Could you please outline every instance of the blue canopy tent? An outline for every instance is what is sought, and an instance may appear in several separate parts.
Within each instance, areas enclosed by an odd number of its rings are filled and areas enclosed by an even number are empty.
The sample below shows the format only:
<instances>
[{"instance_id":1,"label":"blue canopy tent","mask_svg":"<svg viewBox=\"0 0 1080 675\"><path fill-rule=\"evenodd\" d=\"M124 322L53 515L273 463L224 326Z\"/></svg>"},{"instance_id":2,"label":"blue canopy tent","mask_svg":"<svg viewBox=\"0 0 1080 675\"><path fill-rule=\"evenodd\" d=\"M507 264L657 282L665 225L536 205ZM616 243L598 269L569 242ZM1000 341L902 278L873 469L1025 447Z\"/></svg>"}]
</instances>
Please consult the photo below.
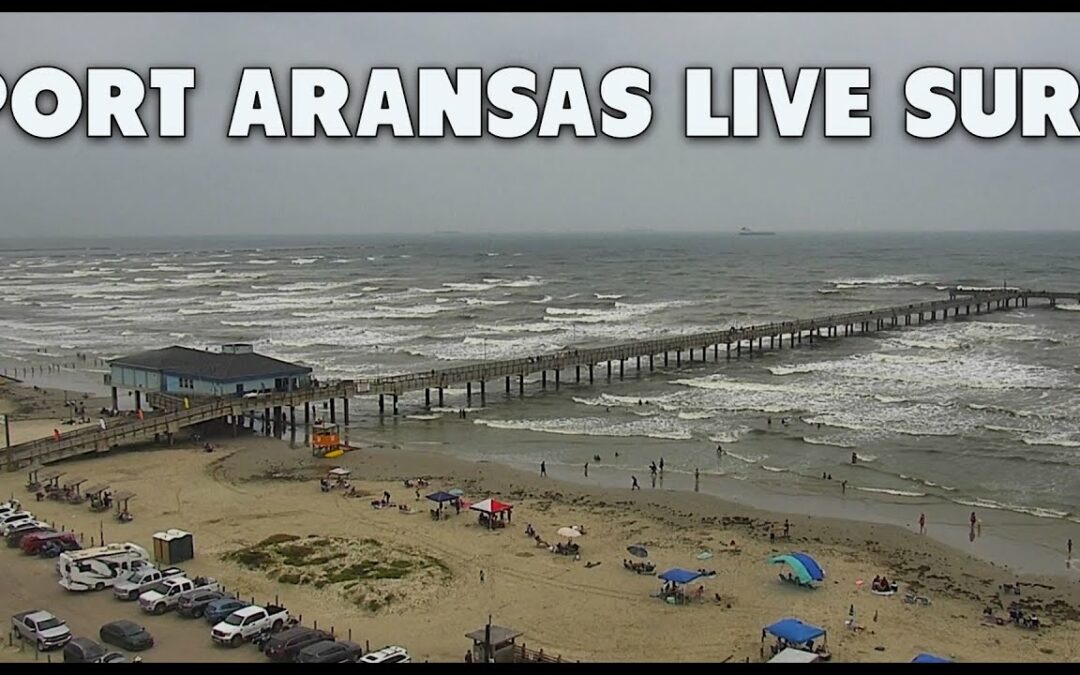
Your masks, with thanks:
<instances>
[{"instance_id":1,"label":"blue canopy tent","mask_svg":"<svg viewBox=\"0 0 1080 675\"><path fill-rule=\"evenodd\" d=\"M762 629L762 655L764 659L765 639L767 635L772 635L777 638L776 644L771 646L771 651L773 656L787 649L794 649L809 652L816 654L823 660L828 660L831 656L826 646L827 640L826 629L809 624L795 618L784 618ZM822 637L821 643L815 645L814 641Z\"/></svg>"},{"instance_id":2,"label":"blue canopy tent","mask_svg":"<svg viewBox=\"0 0 1080 675\"><path fill-rule=\"evenodd\" d=\"M826 635L826 629L805 623L795 618L784 618L764 628L763 635L770 634L793 645L801 645Z\"/></svg>"},{"instance_id":3,"label":"blue canopy tent","mask_svg":"<svg viewBox=\"0 0 1080 675\"><path fill-rule=\"evenodd\" d=\"M952 663L951 660L928 653L920 653L912 659L911 663Z\"/></svg>"},{"instance_id":4,"label":"blue canopy tent","mask_svg":"<svg viewBox=\"0 0 1080 675\"><path fill-rule=\"evenodd\" d=\"M702 576L699 572L678 568L671 568L657 576L662 580L676 584L687 584L697 579Z\"/></svg>"}]
</instances>

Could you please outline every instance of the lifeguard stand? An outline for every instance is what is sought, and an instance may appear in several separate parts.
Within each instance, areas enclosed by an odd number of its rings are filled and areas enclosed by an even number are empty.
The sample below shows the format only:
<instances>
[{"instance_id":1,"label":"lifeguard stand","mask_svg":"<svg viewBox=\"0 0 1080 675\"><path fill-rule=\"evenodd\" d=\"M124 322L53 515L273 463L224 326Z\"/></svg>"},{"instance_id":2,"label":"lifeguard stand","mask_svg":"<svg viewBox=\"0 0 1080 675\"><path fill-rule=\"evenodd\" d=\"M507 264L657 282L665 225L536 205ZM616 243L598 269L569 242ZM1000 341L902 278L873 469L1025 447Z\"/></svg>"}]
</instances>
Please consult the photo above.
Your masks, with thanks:
<instances>
[{"instance_id":1,"label":"lifeguard stand","mask_svg":"<svg viewBox=\"0 0 1080 675\"><path fill-rule=\"evenodd\" d=\"M313 455L329 458L341 456L344 452L341 442L339 426L335 424L320 423L315 425L312 430L311 443Z\"/></svg>"}]
</instances>

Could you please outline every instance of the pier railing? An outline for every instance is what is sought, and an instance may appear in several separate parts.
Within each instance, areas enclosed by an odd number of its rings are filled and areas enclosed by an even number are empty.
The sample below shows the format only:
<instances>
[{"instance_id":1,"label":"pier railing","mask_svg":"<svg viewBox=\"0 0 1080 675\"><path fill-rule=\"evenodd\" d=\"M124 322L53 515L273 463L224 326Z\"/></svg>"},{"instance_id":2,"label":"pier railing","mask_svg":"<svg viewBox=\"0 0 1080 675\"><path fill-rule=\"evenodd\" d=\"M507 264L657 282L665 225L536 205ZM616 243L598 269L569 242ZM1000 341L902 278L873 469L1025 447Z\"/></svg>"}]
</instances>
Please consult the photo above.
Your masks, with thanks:
<instances>
[{"instance_id":1,"label":"pier railing","mask_svg":"<svg viewBox=\"0 0 1080 675\"><path fill-rule=\"evenodd\" d=\"M973 305L977 312L1001 309L1020 303L1026 304L1028 298L1047 298L1053 304L1059 299L1080 300L1080 293L1009 290L964 293L953 290L951 298L800 319L795 318L771 323L690 334L631 341L606 346L586 348L568 348L555 352L519 358L485 362L442 369L368 378L361 378L356 381L368 386L370 393L396 395L415 390L446 387L458 384L496 379L501 377L524 376L534 372L582 366L593 366L600 363L653 356L675 351L712 347L716 349L721 345L738 347L747 342L768 338L772 340L817 335L824 329L834 331L839 326L871 330L869 323L874 323L874 330L898 325L898 317L907 317L908 325L912 316L930 314L932 320L938 315L964 307L968 313Z\"/></svg>"}]
</instances>

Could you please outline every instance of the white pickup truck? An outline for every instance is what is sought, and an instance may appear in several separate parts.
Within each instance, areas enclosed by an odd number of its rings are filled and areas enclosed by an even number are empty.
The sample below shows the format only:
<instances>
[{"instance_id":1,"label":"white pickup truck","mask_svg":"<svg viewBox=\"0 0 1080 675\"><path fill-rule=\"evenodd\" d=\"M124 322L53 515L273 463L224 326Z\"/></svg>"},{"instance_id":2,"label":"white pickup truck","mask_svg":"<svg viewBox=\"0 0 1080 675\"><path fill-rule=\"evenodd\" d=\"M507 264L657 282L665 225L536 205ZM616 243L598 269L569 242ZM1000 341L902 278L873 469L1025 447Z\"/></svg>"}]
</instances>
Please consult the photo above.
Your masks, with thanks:
<instances>
[{"instance_id":1,"label":"white pickup truck","mask_svg":"<svg viewBox=\"0 0 1080 675\"><path fill-rule=\"evenodd\" d=\"M216 643L235 647L263 632L268 630L274 632L280 631L289 620L288 611L283 607L271 605L264 607L252 605L235 611L211 629L211 638Z\"/></svg>"},{"instance_id":2,"label":"white pickup truck","mask_svg":"<svg viewBox=\"0 0 1080 675\"><path fill-rule=\"evenodd\" d=\"M207 577L198 577L191 579L182 576L165 579L154 585L151 589L144 592L138 598L139 605L142 610L154 614L161 614L176 607L181 594L195 590L220 590L222 585L214 579Z\"/></svg>"},{"instance_id":3,"label":"white pickup truck","mask_svg":"<svg viewBox=\"0 0 1080 675\"><path fill-rule=\"evenodd\" d=\"M177 567L172 567L161 570L151 567L144 567L136 572L125 581L117 582L114 586L114 595L117 599L128 601L135 600L144 592L151 589L159 582L165 579L182 576L185 572Z\"/></svg>"}]
</instances>

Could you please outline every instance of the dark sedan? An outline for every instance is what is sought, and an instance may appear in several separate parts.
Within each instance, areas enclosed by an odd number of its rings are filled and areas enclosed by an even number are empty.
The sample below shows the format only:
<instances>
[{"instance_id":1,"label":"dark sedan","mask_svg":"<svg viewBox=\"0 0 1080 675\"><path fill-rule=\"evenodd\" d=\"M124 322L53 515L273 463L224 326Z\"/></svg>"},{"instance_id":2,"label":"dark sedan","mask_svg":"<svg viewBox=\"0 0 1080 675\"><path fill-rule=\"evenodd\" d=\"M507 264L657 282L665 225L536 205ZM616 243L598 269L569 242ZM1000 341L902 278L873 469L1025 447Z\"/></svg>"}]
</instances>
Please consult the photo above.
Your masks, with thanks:
<instances>
[{"instance_id":1,"label":"dark sedan","mask_svg":"<svg viewBox=\"0 0 1080 675\"><path fill-rule=\"evenodd\" d=\"M136 623L126 620L120 620L103 625L98 633L102 642L131 651L139 651L151 648L154 644L154 640L147 630Z\"/></svg>"},{"instance_id":2,"label":"dark sedan","mask_svg":"<svg viewBox=\"0 0 1080 675\"><path fill-rule=\"evenodd\" d=\"M307 646L300 650L295 659L297 663L343 663L356 662L362 655L362 647L356 643L345 641L324 641Z\"/></svg>"}]
</instances>

